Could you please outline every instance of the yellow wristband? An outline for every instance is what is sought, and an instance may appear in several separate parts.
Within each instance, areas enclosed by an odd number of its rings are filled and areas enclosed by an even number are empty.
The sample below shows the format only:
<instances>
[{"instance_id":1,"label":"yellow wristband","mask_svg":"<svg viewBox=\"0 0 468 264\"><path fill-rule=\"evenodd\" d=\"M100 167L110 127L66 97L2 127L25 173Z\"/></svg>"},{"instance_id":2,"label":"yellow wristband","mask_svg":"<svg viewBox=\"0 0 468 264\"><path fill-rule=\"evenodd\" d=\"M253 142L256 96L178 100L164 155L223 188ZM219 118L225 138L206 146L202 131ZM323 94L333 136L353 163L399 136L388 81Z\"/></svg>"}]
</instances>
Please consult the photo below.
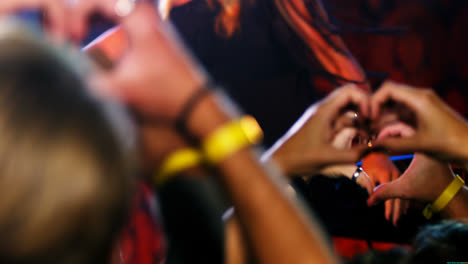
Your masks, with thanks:
<instances>
[{"instance_id":1,"label":"yellow wristband","mask_svg":"<svg viewBox=\"0 0 468 264\"><path fill-rule=\"evenodd\" d=\"M215 164L246 146L252 144L258 143L263 138L263 132L254 118L250 116L246 116L238 120L233 121L223 126L217 130L206 139L203 144L203 153L193 148L185 148L177 151L169 155L162 164L154 176L154 181L157 186L161 186L172 176L182 171L200 164L205 160Z\"/></svg>"},{"instance_id":2,"label":"yellow wristband","mask_svg":"<svg viewBox=\"0 0 468 264\"><path fill-rule=\"evenodd\" d=\"M255 119L250 116L245 116L240 119L232 121L218 129L204 140L202 146L203 152L206 160L212 164L216 164L238 151L249 145L258 143L263 138L263 132Z\"/></svg>"},{"instance_id":3,"label":"yellow wristband","mask_svg":"<svg viewBox=\"0 0 468 264\"><path fill-rule=\"evenodd\" d=\"M172 176L186 169L197 166L201 163L203 159L202 154L198 151L192 148L184 148L173 153L168 156L162 164L159 170L154 177L154 181L157 186L160 186L166 182Z\"/></svg>"},{"instance_id":4,"label":"yellow wristband","mask_svg":"<svg viewBox=\"0 0 468 264\"><path fill-rule=\"evenodd\" d=\"M463 179L458 175L454 178L454 179L450 184L442 193L432 204L428 204L423 211L423 215L427 218L425 219L429 219L432 217L433 213L437 213L443 210L447 205L455 196L458 192L464 185L465 183Z\"/></svg>"}]
</instances>

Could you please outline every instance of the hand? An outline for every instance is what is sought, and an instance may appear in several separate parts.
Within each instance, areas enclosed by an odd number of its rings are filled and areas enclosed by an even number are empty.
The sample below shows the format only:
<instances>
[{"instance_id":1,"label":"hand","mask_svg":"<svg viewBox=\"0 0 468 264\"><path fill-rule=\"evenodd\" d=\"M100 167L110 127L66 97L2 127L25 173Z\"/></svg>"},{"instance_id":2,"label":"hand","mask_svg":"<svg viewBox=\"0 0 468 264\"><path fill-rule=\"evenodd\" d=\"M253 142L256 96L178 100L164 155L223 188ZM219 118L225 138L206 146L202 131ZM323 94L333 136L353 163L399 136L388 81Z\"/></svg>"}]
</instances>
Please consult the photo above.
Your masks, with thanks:
<instances>
[{"instance_id":1,"label":"hand","mask_svg":"<svg viewBox=\"0 0 468 264\"><path fill-rule=\"evenodd\" d=\"M361 146L349 149L340 149L333 146L332 143L338 131L335 131L334 124L344 109L351 104L358 106L359 110L359 114L365 117L369 115L369 96L354 85L348 85L335 91L322 101L311 106L283 137L277 142L266 156L273 154L273 158L285 174L298 174L300 175L314 173L319 169L327 165L341 163L351 163L357 161L363 151L366 147Z\"/></svg>"},{"instance_id":2,"label":"hand","mask_svg":"<svg viewBox=\"0 0 468 264\"><path fill-rule=\"evenodd\" d=\"M75 0L71 5L69 0L18 0L16 1L1 1L0 6L0 13L6 13L25 8L39 8L44 10L50 20L51 30L62 36L68 34L81 36L86 28L86 21L92 12L99 12L114 19L117 23L121 23L122 30L126 33L129 44L125 53L116 65L114 70L98 76L94 81L100 93L121 99L136 109L143 115L168 119L173 119L179 112L188 98L198 89L205 84L207 77L181 45L169 24L163 23L153 5L145 2L136 3L132 11L127 16L119 17L116 13L116 0ZM129 0L128 3L134 3Z\"/></svg>"},{"instance_id":3,"label":"hand","mask_svg":"<svg viewBox=\"0 0 468 264\"><path fill-rule=\"evenodd\" d=\"M453 174L448 164L420 153L416 153L410 165L400 178L394 181L380 185L374 192L368 200L368 204L372 205L387 199L398 198L416 200L428 202L433 202L453 180Z\"/></svg>"},{"instance_id":4,"label":"hand","mask_svg":"<svg viewBox=\"0 0 468 264\"><path fill-rule=\"evenodd\" d=\"M351 149L353 140L358 136L358 129L354 127L343 127L335 136L331 144L335 148L344 150L347 149ZM328 166L320 170L320 174L325 175L329 177L338 176L345 176L351 179L353 178L353 175L358 167L353 163L347 164L336 164ZM369 195L373 193L373 190L375 186L365 171L363 171L360 176L356 179L356 183L365 189L366 189Z\"/></svg>"},{"instance_id":5,"label":"hand","mask_svg":"<svg viewBox=\"0 0 468 264\"><path fill-rule=\"evenodd\" d=\"M116 6L118 3L127 4L130 11L135 4L133 1L105 0L68 0L69 11L67 19L68 30L73 37L78 40L82 39L85 35L87 31L88 25L89 16L94 13L97 13L115 21L115 22L120 23L121 17L119 17L116 11Z\"/></svg>"},{"instance_id":6,"label":"hand","mask_svg":"<svg viewBox=\"0 0 468 264\"><path fill-rule=\"evenodd\" d=\"M363 168L369 175L375 184L385 184L395 180L400 176L400 172L390 160L386 154L380 154L376 153L368 156L363 160ZM393 122L391 123L386 123L378 135L377 140L382 140L388 137L410 137L416 132L411 127L400 122ZM406 213L409 206L409 202L401 199L390 199L385 202L385 216L388 221L392 221L393 225L396 226L398 221L402 214Z\"/></svg>"},{"instance_id":7,"label":"hand","mask_svg":"<svg viewBox=\"0 0 468 264\"><path fill-rule=\"evenodd\" d=\"M399 179L381 185L369 199L368 204L374 204L379 201L397 197L425 201L434 201L443 190L453 179L453 175L448 164L429 157L420 153L416 153L409 167ZM402 123L397 123L386 127L380 133L377 139L384 139L388 137L412 137L415 132L411 127Z\"/></svg>"},{"instance_id":8,"label":"hand","mask_svg":"<svg viewBox=\"0 0 468 264\"><path fill-rule=\"evenodd\" d=\"M372 153L364 158L362 167L364 171L368 174L371 180L375 185L384 184L392 181L398 179L400 173L398 169L389 158L386 154L378 153ZM392 222L395 227L398 221L403 214L407 211L408 207L408 202L400 199L394 199L385 201L385 217L387 220Z\"/></svg>"},{"instance_id":9,"label":"hand","mask_svg":"<svg viewBox=\"0 0 468 264\"><path fill-rule=\"evenodd\" d=\"M399 104L399 108L406 108L412 115L413 122L409 123L415 131L414 135L407 137L395 138L393 137L382 140L378 140L376 145L382 146L389 150L399 152L420 152L428 154L443 160L452 161L468 160L468 155L465 148L466 136L468 129L467 123L458 115L452 110L430 90L417 89L387 81L372 97L372 119L377 121L383 112L384 104L390 100ZM400 120L404 118L401 114Z\"/></svg>"},{"instance_id":10,"label":"hand","mask_svg":"<svg viewBox=\"0 0 468 264\"><path fill-rule=\"evenodd\" d=\"M128 49L112 71L101 75L98 81L101 93L118 97L135 109L141 114L153 118L159 118L173 120L178 114L189 97L206 82L206 76L177 40L173 31L168 24L163 23L152 5L145 3L138 3L132 13L122 21L121 28L126 32L129 43Z\"/></svg>"}]
</instances>

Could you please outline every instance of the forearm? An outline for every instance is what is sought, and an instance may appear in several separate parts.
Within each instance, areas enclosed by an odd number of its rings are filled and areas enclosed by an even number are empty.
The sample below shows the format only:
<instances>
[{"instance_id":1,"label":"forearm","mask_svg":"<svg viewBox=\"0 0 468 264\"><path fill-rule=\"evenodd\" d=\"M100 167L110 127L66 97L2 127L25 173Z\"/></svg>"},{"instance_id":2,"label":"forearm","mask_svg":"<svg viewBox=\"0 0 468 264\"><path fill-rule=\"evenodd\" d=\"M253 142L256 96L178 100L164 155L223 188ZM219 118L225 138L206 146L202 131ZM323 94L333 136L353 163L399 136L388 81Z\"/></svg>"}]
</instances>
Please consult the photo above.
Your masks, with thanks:
<instances>
[{"instance_id":1,"label":"forearm","mask_svg":"<svg viewBox=\"0 0 468 264\"><path fill-rule=\"evenodd\" d=\"M220 173L220 182L227 192L235 208L241 224L257 259L263 263L308 263L313 260L322 263L332 263L337 262L331 251L326 245L318 227L310 222L305 213L296 206L293 201L289 200L279 186L280 177L273 178L267 173L265 168L259 164L257 155L251 149L244 149L224 160L218 166ZM214 97L209 97L201 102L193 113L189 123L190 131L200 138L204 138L218 127L231 119L231 114L222 111Z\"/></svg>"},{"instance_id":2,"label":"forearm","mask_svg":"<svg viewBox=\"0 0 468 264\"><path fill-rule=\"evenodd\" d=\"M221 169L225 175L223 178L224 184L230 195L242 223L250 240L255 253L258 254L258 258L266 263L296 263L309 262L313 260L322 263L333 263L332 253L326 247L318 228L309 222L305 214L282 192L280 187L275 183L278 179L271 180L255 162L252 154L245 151L233 156L222 165Z\"/></svg>"}]
</instances>

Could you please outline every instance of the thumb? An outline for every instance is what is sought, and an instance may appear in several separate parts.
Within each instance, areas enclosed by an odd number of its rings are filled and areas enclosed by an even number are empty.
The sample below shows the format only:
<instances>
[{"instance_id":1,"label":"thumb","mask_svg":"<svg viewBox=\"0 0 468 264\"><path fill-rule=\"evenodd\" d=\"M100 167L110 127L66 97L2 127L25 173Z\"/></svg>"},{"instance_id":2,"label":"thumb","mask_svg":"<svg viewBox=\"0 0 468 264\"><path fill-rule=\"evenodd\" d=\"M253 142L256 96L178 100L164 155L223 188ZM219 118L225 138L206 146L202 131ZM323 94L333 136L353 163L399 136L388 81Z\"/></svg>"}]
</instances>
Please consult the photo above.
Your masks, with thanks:
<instances>
[{"instance_id":1,"label":"thumb","mask_svg":"<svg viewBox=\"0 0 468 264\"><path fill-rule=\"evenodd\" d=\"M358 132L356 128L346 127L344 128L343 128L337 133L333 139L332 143L332 146L338 149L347 149L351 148L352 144L353 138L355 138Z\"/></svg>"},{"instance_id":2,"label":"thumb","mask_svg":"<svg viewBox=\"0 0 468 264\"><path fill-rule=\"evenodd\" d=\"M372 194L369 198L367 202L368 205L371 206L378 204L380 202L390 199L397 198L401 198L405 197L405 187L404 189L405 184L401 179L403 178L400 178L394 181L382 184L375 188L373 193Z\"/></svg>"}]
</instances>

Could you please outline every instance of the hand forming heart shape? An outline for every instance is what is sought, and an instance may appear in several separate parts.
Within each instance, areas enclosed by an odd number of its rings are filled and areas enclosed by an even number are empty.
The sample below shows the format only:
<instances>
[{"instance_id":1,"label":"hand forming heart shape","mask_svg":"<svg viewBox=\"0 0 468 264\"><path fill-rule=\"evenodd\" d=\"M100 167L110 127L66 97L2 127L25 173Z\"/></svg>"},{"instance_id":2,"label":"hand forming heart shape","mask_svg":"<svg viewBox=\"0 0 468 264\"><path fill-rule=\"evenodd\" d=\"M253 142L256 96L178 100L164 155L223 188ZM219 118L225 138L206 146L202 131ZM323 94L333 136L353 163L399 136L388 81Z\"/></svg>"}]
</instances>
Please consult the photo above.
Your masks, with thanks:
<instances>
[{"instance_id":1,"label":"hand forming heart shape","mask_svg":"<svg viewBox=\"0 0 468 264\"><path fill-rule=\"evenodd\" d=\"M337 90L320 102L310 107L289 131L275 145L268 154L274 158L286 174L310 174L329 164L352 163L374 150L384 149L388 151L413 153L418 152L410 167L400 178L394 177L389 178L390 183L382 184L369 199L369 205L382 200L399 197L431 201L447 186L446 182L453 178L446 162L461 162L465 167L468 162L468 137L468 124L439 99L431 90L419 89L387 81L377 92L371 95L360 90L353 85L347 85ZM350 128L355 132L351 136L347 134L344 140L337 145L332 143L342 130ZM349 148L351 139L357 137L361 143ZM422 173L433 170L438 175L430 175ZM372 138L372 149L366 145ZM422 185L426 180L430 184ZM428 181L429 176L433 177Z\"/></svg>"}]
</instances>

